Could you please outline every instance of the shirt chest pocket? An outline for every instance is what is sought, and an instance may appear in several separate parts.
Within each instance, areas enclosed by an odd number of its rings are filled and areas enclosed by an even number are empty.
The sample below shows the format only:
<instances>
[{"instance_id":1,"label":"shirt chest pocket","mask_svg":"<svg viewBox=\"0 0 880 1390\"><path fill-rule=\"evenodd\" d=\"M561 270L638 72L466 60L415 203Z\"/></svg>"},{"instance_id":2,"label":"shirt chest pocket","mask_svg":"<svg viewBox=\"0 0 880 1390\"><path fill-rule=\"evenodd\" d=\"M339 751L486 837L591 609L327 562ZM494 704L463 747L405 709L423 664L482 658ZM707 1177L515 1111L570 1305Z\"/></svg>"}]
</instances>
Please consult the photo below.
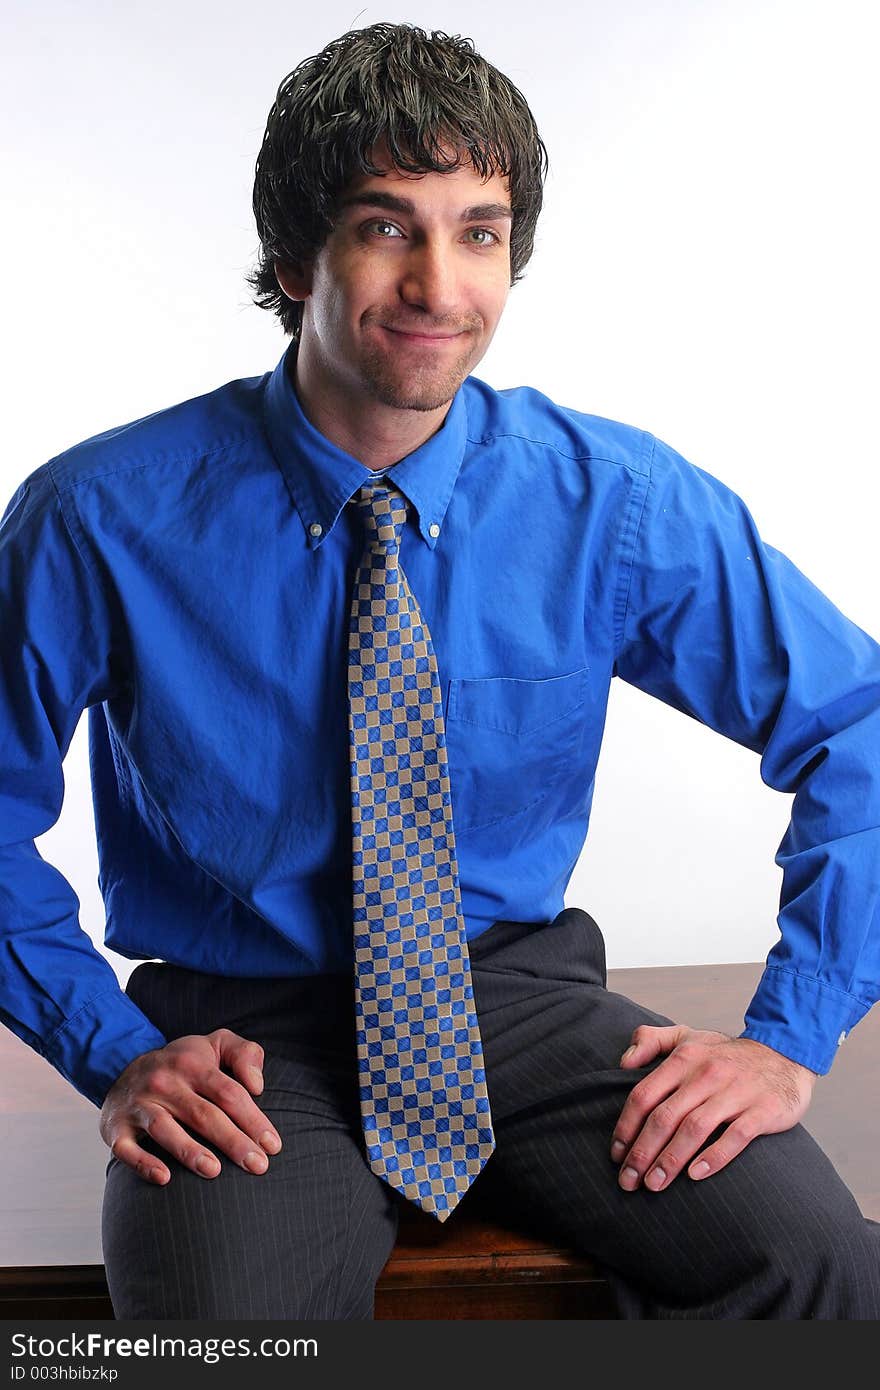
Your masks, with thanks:
<instances>
[{"instance_id":1,"label":"shirt chest pocket","mask_svg":"<svg viewBox=\"0 0 880 1390\"><path fill-rule=\"evenodd\" d=\"M589 668L584 667L567 674L538 680L507 677L451 678L446 723L455 832L496 824L542 802L571 768L583 735L583 707L587 701Z\"/></svg>"}]
</instances>

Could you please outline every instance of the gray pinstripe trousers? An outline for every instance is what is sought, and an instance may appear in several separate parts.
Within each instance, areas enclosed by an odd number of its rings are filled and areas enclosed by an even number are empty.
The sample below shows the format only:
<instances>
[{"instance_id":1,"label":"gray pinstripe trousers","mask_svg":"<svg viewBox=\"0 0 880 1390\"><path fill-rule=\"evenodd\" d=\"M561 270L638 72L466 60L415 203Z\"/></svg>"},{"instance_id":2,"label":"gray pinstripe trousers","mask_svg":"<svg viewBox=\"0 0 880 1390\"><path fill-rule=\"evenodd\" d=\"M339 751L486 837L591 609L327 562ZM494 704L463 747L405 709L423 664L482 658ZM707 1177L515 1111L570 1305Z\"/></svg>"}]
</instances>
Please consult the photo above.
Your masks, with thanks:
<instances>
[{"instance_id":1,"label":"gray pinstripe trousers","mask_svg":"<svg viewBox=\"0 0 880 1390\"><path fill-rule=\"evenodd\" d=\"M661 1193L621 1191L609 1153L610 1134L629 1090L646 1071L624 1072L616 1064L636 1025L671 1022L606 989L604 942L596 922L583 910L569 907L545 925L498 921L469 947L497 1148L463 1204L477 1191L509 1219L591 1255L608 1275L620 1317L644 1319L880 1319L880 1224L867 1220L829 1160L803 1127L756 1139L726 1169L698 1184L681 1177ZM347 974L299 979L229 979L161 963L143 963L130 976L126 991L169 1039L225 1026L265 1047L264 1090L256 1101L278 1129L284 1146L263 1175L249 1175L218 1150L222 1172L211 1181L193 1174L147 1137L142 1146L161 1156L173 1175L164 1188L146 1182L113 1157L107 1165L102 1217L104 1264L117 1319L371 1319L375 1283L394 1242L401 1199L369 1170L362 1146L354 1045L353 981Z\"/></svg>"}]
</instances>

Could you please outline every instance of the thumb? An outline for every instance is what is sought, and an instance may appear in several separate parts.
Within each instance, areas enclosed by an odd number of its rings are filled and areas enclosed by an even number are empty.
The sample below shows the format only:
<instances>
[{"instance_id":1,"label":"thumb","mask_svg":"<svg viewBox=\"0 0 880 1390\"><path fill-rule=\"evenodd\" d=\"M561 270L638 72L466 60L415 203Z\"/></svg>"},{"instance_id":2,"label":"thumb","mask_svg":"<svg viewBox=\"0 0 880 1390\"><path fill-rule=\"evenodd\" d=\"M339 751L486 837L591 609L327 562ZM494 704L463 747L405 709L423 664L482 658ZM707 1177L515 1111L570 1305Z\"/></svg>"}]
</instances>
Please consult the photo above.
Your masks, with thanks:
<instances>
[{"instance_id":1,"label":"thumb","mask_svg":"<svg viewBox=\"0 0 880 1390\"><path fill-rule=\"evenodd\" d=\"M646 1065L660 1055L672 1051L691 1031L687 1025L674 1025L658 1026L640 1025L633 1034L633 1041L620 1058L620 1066L624 1068Z\"/></svg>"}]
</instances>

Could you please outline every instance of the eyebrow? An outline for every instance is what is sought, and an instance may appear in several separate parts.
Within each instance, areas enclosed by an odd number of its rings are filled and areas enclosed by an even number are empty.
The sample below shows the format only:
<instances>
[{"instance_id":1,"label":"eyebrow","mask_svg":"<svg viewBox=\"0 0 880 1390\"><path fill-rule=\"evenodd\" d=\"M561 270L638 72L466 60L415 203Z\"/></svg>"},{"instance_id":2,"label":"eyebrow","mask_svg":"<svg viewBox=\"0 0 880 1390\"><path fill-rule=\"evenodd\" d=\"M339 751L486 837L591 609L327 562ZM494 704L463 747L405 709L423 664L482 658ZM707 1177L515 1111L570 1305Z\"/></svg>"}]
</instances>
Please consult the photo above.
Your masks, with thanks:
<instances>
[{"instance_id":1,"label":"eyebrow","mask_svg":"<svg viewBox=\"0 0 880 1390\"><path fill-rule=\"evenodd\" d=\"M371 207L412 216L417 212L414 203L409 199L378 190L367 190L361 193L355 193L341 198L337 206L339 213L349 207ZM488 203L466 207L459 217L463 223L477 220L512 219L513 215L512 209L509 205L500 203Z\"/></svg>"}]
</instances>

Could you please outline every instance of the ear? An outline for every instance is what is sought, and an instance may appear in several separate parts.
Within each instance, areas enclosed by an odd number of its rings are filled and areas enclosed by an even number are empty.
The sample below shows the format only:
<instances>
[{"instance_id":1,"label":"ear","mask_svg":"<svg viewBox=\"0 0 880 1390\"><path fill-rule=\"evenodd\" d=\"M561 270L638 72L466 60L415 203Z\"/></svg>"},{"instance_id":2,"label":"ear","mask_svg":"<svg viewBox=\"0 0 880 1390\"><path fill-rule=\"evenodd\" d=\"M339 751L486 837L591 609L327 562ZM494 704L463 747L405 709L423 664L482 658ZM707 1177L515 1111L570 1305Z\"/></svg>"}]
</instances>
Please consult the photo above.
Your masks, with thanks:
<instances>
[{"instance_id":1,"label":"ear","mask_svg":"<svg viewBox=\"0 0 880 1390\"><path fill-rule=\"evenodd\" d=\"M294 301L304 301L311 294L311 266L307 264L289 262L285 262L275 259L274 264L275 275L280 288L287 297Z\"/></svg>"}]
</instances>

